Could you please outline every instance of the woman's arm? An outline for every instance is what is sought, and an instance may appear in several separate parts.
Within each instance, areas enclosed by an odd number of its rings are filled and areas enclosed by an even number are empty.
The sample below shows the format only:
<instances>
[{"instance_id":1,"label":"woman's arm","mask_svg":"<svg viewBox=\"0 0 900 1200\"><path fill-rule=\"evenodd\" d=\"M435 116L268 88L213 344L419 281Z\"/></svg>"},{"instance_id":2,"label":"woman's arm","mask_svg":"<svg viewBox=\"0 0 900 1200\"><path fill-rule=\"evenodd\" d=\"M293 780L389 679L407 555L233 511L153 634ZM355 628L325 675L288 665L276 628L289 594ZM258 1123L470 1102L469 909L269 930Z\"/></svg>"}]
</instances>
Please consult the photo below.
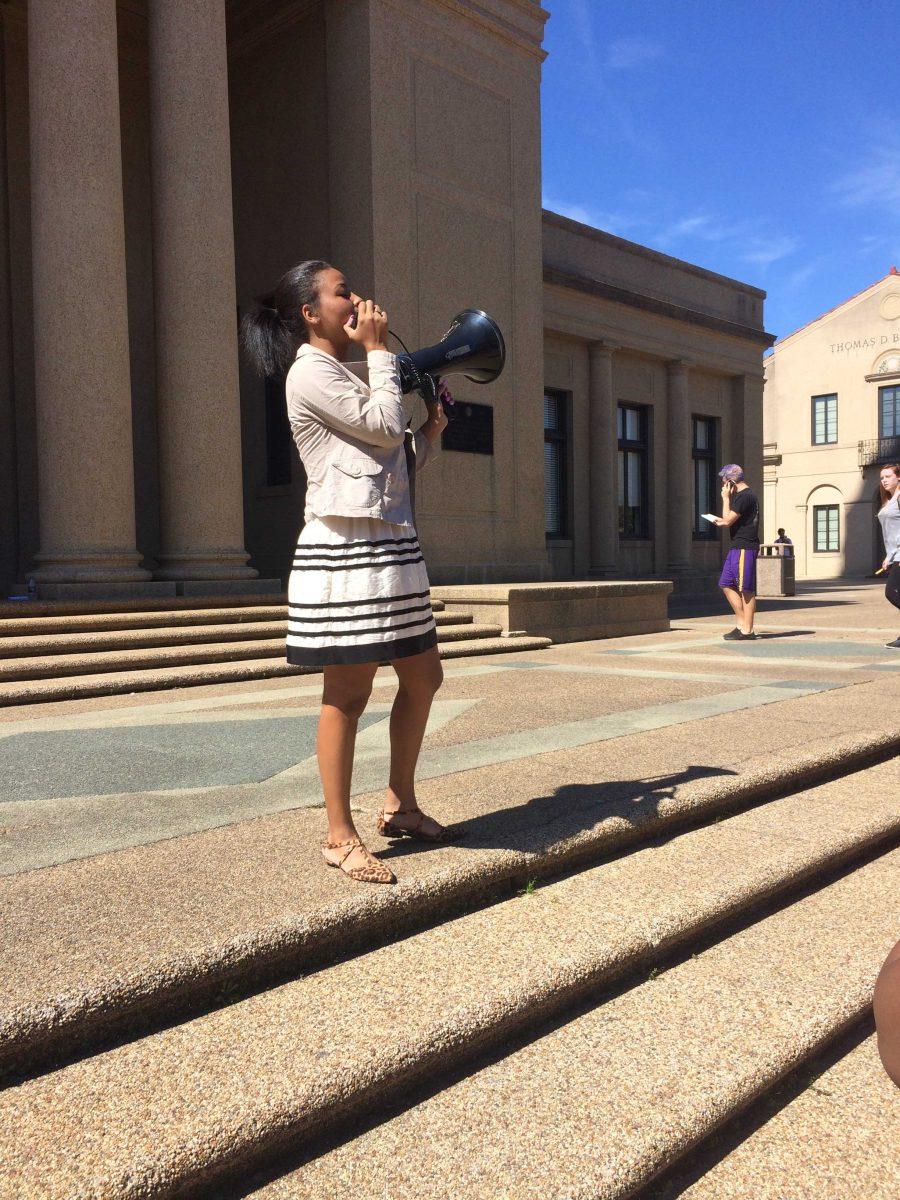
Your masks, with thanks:
<instances>
[{"instance_id":1,"label":"woman's arm","mask_svg":"<svg viewBox=\"0 0 900 1200\"><path fill-rule=\"evenodd\" d=\"M438 397L435 403L426 402L427 418L414 435L417 471L421 469L432 458L439 448L441 434L448 424L448 419L443 408L443 402L454 403L452 396L444 382L440 381L438 389Z\"/></svg>"},{"instance_id":2,"label":"woman's arm","mask_svg":"<svg viewBox=\"0 0 900 1200\"><path fill-rule=\"evenodd\" d=\"M386 350L370 350L367 355L369 371L369 395L362 395L354 387L339 364L322 355L310 356L302 360L298 378L294 380L300 402L324 425L375 446L392 447L402 444L406 426L395 356Z\"/></svg>"}]
</instances>

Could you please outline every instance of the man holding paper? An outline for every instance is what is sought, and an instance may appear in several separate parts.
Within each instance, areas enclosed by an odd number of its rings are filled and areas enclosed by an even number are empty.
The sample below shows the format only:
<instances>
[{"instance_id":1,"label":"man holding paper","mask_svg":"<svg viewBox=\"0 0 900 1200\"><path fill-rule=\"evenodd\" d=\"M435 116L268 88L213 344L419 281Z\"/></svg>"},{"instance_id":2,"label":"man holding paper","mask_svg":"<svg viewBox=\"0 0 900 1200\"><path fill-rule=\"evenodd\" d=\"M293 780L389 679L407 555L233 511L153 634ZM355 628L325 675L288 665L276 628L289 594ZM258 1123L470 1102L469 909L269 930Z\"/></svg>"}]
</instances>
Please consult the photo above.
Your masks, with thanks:
<instances>
[{"instance_id":1,"label":"man holding paper","mask_svg":"<svg viewBox=\"0 0 900 1200\"><path fill-rule=\"evenodd\" d=\"M759 550L759 522L760 512L758 498L745 481L742 467L737 464L726 464L719 473L722 481L723 516L703 515L718 526L729 527L731 546L720 575L719 584L735 615L738 625L724 636L725 640L736 641L753 640L756 636L753 630L756 606L756 562Z\"/></svg>"}]
</instances>

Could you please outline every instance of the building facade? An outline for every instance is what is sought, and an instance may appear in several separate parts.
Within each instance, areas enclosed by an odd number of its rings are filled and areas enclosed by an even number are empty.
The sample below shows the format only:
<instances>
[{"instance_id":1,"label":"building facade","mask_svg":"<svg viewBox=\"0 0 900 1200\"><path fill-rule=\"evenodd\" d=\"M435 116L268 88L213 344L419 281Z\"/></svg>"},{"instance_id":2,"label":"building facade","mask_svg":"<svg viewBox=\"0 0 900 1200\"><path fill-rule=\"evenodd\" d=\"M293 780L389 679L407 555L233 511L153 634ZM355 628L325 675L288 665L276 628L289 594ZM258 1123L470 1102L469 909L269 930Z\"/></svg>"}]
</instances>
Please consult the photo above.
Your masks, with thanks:
<instances>
[{"instance_id":1,"label":"building facade","mask_svg":"<svg viewBox=\"0 0 900 1200\"><path fill-rule=\"evenodd\" d=\"M778 342L766 360L764 406L766 492L765 535L770 542L780 526L794 540L797 578L820 579L869 576L884 556L877 520L878 477L881 464L900 461L900 274L893 267L883 279Z\"/></svg>"},{"instance_id":2,"label":"building facade","mask_svg":"<svg viewBox=\"0 0 900 1200\"><path fill-rule=\"evenodd\" d=\"M323 256L346 271L357 291L377 297L410 348L437 341L458 309L475 305L493 314L506 334L509 361L502 377L486 389L454 376L459 405L446 451L418 482L418 524L435 582L676 575L686 581L710 572L720 547L696 525L695 510L717 457L745 459L752 478L761 448L762 292L540 211L540 84L545 10L530 0L81 0L76 21L67 0L2 0L0 311L0 591L33 577L46 596L254 590L256 578L283 579L302 518L304 479L287 431L280 380L258 380L239 361L236 334L240 312L296 260Z\"/></svg>"}]
</instances>

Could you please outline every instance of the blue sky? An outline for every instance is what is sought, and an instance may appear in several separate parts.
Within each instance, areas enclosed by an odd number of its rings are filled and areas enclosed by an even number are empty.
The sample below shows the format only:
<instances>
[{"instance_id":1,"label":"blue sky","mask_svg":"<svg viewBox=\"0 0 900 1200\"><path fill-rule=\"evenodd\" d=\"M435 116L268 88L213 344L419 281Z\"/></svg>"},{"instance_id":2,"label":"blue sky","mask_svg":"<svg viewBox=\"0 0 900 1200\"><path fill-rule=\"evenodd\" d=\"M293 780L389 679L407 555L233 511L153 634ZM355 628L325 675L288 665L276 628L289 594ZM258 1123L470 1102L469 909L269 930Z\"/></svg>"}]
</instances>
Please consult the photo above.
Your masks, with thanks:
<instances>
[{"instance_id":1,"label":"blue sky","mask_svg":"<svg viewBox=\"0 0 900 1200\"><path fill-rule=\"evenodd\" d=\"M630 0L544 0L552 15L546 27L542 102L544 206L548 208L767 290L766 327L781 337L882 277L900 258L900 124L893 73L898 4L870 0Z\"/></svg>"}]
</instances>

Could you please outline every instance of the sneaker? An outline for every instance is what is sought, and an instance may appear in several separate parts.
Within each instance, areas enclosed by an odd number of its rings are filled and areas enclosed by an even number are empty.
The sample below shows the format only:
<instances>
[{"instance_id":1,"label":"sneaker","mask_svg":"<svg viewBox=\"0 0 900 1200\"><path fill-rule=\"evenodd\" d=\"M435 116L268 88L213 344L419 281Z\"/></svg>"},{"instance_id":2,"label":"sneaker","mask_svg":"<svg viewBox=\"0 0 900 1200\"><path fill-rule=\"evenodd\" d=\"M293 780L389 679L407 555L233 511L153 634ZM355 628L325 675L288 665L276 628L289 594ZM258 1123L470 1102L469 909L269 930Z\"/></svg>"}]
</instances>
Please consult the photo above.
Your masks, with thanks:
<instances>
[{"instance_id":1,"label":"sneaker","mask_svg":"<svg viewBox=\"0 0 900 1200\"><path fill-rule=\"evenodd\" d=\"M756 640L757 636L753 631L747 634L740 632L739 640Z\"/></svg>"},{"instance_id":2,"label":"sneaker","mask_svg":"<svg viewBox=\"0 0 900 1200\"><path fill-rule=\"evenodd\" d=\"M741 640L744 636L738 627L736 627L729 632L722 636L724 640L735 641Z\"/></svg>"},{"instance_id":3,"label":"sneaker","mask_svg":"<svg viewBox=\"0 0 900 1200\"><path fill-rule=\"evenodd\" d=\"M900 649L900 636L898 638L892 641L884 644L886 648L893 648Z\"/></svg>"}]
</instances>

